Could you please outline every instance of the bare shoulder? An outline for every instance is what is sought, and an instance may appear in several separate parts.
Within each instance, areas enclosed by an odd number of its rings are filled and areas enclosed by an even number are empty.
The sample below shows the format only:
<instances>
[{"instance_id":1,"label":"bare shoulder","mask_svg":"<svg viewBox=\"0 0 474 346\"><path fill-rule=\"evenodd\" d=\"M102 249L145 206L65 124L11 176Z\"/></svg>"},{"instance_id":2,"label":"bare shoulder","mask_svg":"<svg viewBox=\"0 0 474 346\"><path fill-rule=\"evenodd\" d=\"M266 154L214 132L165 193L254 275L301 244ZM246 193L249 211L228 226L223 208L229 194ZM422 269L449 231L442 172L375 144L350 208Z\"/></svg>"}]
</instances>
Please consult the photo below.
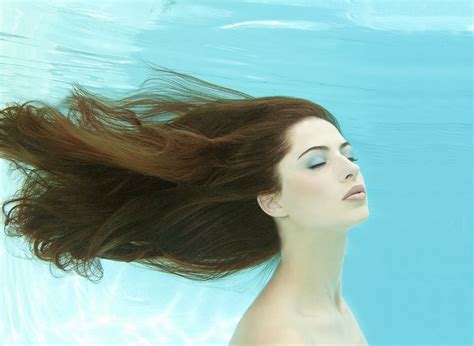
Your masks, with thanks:
<instances>
[{"instance_id":1,"label":"bare shoulder","mask_svg":"<svg viewBox=\"0 0 474 346\"><path fill-rule=\"evenodd\" d=\"M309 344L307 339L296 329L291 327L271 326L266 325L266 326L247 328L242 328L234 333L229 343L229 346L237 346L264 345L270 346L285 345L298 345Z\"/></svg>"},{"instance_id":2,"label":"bare shoulder","mask_svg":"<svg viewBox=\"0 0 474 346\"><path fill-rule=\"evenodd\" d=\"M273 345L288 344L295 344L299 345L304 344L308 344L309 342L302 332L297 328L289 323L284 323L274 318L274 315L266 316L262 316L262 312L246 311L236 328L228 346L241 346L260 345L264 344L269 346Z\"/></svg>"}]
</instances>

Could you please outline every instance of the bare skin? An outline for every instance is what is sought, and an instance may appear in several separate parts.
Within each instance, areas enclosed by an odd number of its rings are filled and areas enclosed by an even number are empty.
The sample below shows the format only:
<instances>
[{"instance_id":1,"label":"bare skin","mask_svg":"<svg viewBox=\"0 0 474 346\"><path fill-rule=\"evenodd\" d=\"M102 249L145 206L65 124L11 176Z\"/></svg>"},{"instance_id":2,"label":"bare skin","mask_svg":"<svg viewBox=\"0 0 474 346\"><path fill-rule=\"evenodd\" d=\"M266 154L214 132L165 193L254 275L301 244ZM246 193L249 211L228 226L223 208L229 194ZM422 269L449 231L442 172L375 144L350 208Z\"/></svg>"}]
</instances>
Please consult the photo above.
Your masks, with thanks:
<instances>
[{"instance_id":1,"label":"bare skin","mask_svg":"<svg viewBox=\"0 0 474 346\"><path fill-rule=\"evenodd\" d=\"M357 157L351 145L339 150L340 144L347 141L332 124L322 119L310 118L297 123L289 132L293 148L279 163L278 170L282 179L282 190L279 194L263 195L257 196L257 201L263 211L274 218L281 241L281 260L271 279L259 296L247 311L243 318L252 322L240 324L244 330L254 328L265 319L272 325L284 324L293 326L303 333L310 344L336 341L342 343L364 345L368 344L351 311L343 299L341 287L342 277L342 269L349 231L352 227L368 219L368 200L350 201L343 199L348 190L355 185L365 185L364 179L358 165L350 160ZM310 146L329 146L329 151L312 150L300 157ZM315 169L309 168L321 163L326 163Z\"/></svg>"},{"instance_id":2,"label":"bare skin","mask_svg":"<svg viewBox=\"0 0 474 346\"><path fill-rule=\"evenodd\" d=\"M336 316L324 316L324 318L317 318L299 315L290 307L286 305L285 298L281 297L276 297L274 292L264 291L247 310L238 325L228 346L255 345L264 345L267 335L275 334L273 332L285 328L291 328L297 332L299 337L297 342L292 343L295 345L353 345L364 346L369 344L366 339L349 307L343 299L344 312Z\"/></svg>"},{"instance_id":3,"label":"bare skin","mask_svg":"<svg viewBox=\"0 0 474 346\"><path fill-rule=\"evenodd\" d=\"M295 308L292 297L288 295L284 284L278 285L275 280L269 282L245 313L244 318L248 320L242 324L250 333L252 328L257 331L260 328L272 325L286 327L290 326L299 332L299 333L306 341L308 345L321 345L325 343L329 343L345 345L369 345L356 319L343 297L339 309L335 312L331 313L321 311L320 313L309 315L299 313Z\"/></svg>"}]
</instances>

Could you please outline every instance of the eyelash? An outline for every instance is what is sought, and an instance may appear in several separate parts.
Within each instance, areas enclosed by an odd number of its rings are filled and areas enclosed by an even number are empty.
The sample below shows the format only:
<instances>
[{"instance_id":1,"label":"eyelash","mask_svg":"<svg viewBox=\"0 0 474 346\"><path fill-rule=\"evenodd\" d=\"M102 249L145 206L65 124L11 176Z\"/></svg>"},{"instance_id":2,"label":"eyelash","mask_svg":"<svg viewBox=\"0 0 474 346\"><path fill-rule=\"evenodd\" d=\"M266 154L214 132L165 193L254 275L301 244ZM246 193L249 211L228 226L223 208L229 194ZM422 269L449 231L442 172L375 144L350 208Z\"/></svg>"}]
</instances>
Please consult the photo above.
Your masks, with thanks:
<instances>
[{"instance_id":1,"label":"eyelash","mask_svg":"<svg viewBox=\"0 0 474 346\"><path fill-rule=\"evenodd\" d=\"M314 166L309 167L310 169L314 169L324 165L327 163L325 162ZM349 160L351 160L353 162L358 161L358 159L353 158L349 158Z\"/></svg>"}]
</instances>

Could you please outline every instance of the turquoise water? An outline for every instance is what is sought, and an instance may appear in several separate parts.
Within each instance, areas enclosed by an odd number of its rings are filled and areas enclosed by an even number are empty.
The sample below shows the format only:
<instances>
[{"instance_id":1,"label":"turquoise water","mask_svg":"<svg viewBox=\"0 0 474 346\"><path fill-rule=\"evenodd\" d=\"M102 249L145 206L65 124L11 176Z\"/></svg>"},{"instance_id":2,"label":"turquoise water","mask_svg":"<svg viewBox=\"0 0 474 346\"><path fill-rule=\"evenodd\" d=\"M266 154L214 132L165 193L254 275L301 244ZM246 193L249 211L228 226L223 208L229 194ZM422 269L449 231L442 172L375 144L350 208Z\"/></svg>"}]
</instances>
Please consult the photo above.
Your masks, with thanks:
<instances>
[{"instance_id":1,"label":"turquoise water","mask_svg":"<svg viewBox=\"0 0 474 346\"><path fill-rule=\"evenodd\" d=\"M326 107L336 116L352 145L364 176L369 199L370 219L351 230L343 273L343 293L370 345L471 345L473 341L472 306L472 206L473 40L473 4L469 1L304 1L300 0L192 1L51 1L3 1L0 6L0 104L33 99L56 103L71 92L71 83L78 83L95 92L113 96L137 89L149 73L142 61L148 61L256 96L283 95L307 98ZM97 286L74 274L53 278L47 264L18 258L21 254L10 240L0 247L0 345L226 345L242 315L260 291L269 275L258 268L219 282L194 282L127 264L103 260L104 278ZM15 192L19 181L8 175L6 163L0 161L1 200Z\"/></svg>"}]
</instances>

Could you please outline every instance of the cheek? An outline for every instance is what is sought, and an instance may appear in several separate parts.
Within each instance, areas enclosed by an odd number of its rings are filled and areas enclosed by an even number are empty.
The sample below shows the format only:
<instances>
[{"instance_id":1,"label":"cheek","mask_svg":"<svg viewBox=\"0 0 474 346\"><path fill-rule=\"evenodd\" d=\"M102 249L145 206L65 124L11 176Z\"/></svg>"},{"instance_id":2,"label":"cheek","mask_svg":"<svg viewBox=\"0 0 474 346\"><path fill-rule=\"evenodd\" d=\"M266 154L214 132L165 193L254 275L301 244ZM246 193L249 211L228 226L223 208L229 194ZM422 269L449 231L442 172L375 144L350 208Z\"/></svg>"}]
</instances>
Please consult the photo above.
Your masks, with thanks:
<instances>
[{"instance_id":1,"label":"cheek","mask_svg":"<svg viewBox=\"0 0 474 346\"><path fill-rule=\"evenodd\" d=\"M332 204L328 200L328 195L330 187L323 179L319 179L315 177L299 176L292 179L286 183L283 202L290 217L294 222L300 225L309 227L313 226L318 222L322 222L327 219L329 214L336 210Z\"/></svg>"},{"instance_id":2,"label":"cheek","mask_svg":"<svg viewBox=\"0 0 474 346\"><path fill-rule=\"evenodd\" d=\"M314 177L310 177L302 175L298 175L300 176L295 176L292 180L288 182L288 191L291 196L292 201L301 204L305 204L309 202L316 203L319 201L327 200L327 192L328 186L320 179Z\"/></svg>"}]
</instances>

